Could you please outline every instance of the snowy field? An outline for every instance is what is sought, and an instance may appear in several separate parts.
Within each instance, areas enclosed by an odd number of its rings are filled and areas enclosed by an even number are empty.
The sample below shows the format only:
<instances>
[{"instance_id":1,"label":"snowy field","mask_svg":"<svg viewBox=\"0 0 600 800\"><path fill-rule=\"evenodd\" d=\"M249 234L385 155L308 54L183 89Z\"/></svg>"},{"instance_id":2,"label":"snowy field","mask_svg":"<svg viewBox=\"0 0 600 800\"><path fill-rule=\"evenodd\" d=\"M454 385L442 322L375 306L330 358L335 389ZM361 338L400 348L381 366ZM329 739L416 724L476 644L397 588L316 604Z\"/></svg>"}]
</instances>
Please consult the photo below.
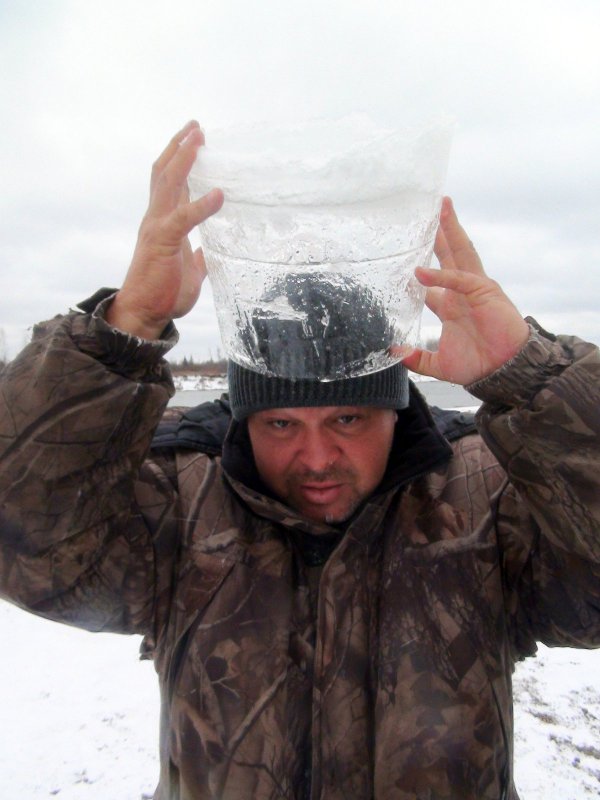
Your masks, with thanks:
<instances>
[{"instance_id":1,"label":"snowy field","mask_svg":"<svg viewBox=\"0 0 600 800\"><path fill-rule=\"evenodd\" d=\"M151 798L158 774L158 691L152 663L138 661L139 637L91 634L41 620L0 601L0 640L3 646L0 667L0 800L140 800ZM516 781L523 800L575 800L600 796L600 652L541 649L539 655L518 666L516 678Z\"/></svg>"}]
</instances>

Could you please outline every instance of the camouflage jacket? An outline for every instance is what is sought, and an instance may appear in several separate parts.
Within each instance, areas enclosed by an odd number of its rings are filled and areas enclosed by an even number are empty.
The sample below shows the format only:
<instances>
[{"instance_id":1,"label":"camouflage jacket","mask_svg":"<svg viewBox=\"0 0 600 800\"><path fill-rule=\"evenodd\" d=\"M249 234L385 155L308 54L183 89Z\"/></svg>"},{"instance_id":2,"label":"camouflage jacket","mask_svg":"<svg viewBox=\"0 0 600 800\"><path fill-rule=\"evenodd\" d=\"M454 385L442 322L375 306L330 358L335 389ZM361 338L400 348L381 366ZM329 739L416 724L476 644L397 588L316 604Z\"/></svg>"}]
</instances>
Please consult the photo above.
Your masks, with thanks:
<instances>
[{"instance_id":1,"label":"camouflage jacket","mask_svg":"<svg viewBox=\"0 0 600 800\"><path fill-rule=\"evenodd\" d=\"M144 635L143 652L156 663L162 698L159 800L248 799L343 800L513 800L511 674L515 660L535 651L535 642L590 647L600 644L599 356L591 344L534 330L524 350L509 364L472 388L485 402L477 418L480 432L447 444L414 390L411 408L401 414L390 467L379 489L356 514L321 572L318 602L313 604L298 537L331 532L298 516L257 487L242 426L232 426L223 454L206 454L185 440L148 449L172 389L162 345L135 340L111 330L102 319L102 303L95 313L72 313L36 327L33 343L3 372L0 417L0 593L37 614L96 631L138 632Z\"/></svg>"}]
</instances>

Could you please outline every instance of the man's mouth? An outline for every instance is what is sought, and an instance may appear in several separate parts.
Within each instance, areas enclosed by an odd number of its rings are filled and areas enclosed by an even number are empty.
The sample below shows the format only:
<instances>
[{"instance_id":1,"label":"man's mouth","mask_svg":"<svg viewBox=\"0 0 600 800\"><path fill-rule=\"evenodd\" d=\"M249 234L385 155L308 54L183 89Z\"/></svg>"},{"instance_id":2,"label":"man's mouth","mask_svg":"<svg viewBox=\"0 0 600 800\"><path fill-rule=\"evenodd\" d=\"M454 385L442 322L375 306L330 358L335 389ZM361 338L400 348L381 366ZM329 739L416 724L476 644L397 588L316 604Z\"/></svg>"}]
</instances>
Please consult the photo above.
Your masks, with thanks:
<instances>
[{"instance_id":1,"label":"man's mouth","mask_svg":"<svg viewBox=\"0 0 600 800\"><path fill-rule=\"evenodd\" d=\"M330 482L328 483L311 483L301 484L299 488L305 500L313 504L320 505L327 505L337 500L343 488L343 484Z\"/></svg>"}]
</instances>

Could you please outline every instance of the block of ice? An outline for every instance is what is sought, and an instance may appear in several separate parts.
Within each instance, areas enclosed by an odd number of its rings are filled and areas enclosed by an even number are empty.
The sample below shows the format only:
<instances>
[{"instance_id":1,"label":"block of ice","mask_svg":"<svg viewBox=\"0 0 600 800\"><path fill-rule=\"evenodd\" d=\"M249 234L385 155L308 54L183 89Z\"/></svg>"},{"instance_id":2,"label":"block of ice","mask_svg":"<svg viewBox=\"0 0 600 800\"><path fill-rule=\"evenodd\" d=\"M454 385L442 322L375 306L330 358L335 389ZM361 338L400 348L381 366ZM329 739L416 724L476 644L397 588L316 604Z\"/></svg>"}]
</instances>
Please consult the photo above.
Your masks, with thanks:
<instances>
[{"instance_id":1,"label":"block of ice","mask_svg":"<svg viewBox=\"0 0 600 800\"><path fill-rule=\"evenodd\" d=\"M327 380L374 371L394 363L387 351L391 344L415 344L418 336L424 293L412 274L415 266L430 263L449 151L452 126L446 119L415 128L384 130L360 115L337 121L323 121L278 128L259 126L207 132L207 146L201 149L188 181L192 199L200 196L216 185L224 189L225 202L221 211L200 226L200 236L213 289L221 334L228 356L242 365L267 374ZM314 311L315 293L305 288L317 279L322 302L327 293L332 307L353 308L354 335L371 347L350 358L340 342L324 333L329 328L306 322ZM382 314L384 336L378 341L360 334L360 326L373 329L376 314ZM269 325L269 347L265 349L266 328L258 323L257 309L262 309L265 319L288 321L284 326ZM274 330L281 341L281 347L274 348ZM286 357L273 358L274 349ZM288 324L303 318L304 325ZM326 293L323 281L330 282Z\"/></svg>"}]
</instances>

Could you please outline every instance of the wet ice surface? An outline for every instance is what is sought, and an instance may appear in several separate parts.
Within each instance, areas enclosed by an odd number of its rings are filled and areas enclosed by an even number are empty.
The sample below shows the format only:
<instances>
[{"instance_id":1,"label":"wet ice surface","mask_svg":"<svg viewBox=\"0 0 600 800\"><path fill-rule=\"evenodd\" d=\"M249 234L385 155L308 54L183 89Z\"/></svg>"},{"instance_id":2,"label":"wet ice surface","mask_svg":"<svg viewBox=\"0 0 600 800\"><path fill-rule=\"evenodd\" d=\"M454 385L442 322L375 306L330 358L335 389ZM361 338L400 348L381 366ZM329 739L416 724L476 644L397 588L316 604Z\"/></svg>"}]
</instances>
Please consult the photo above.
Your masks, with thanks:
<instances>
[{"instance_id":1,"label":"wet ice surface","mask_svg":"<svg viewBox=\"0 0 600 800\"><path fill-rule=\"evenodd\" d=\"M304 120L290 125L238 124L228 128L206 130L206 145L200 149L189 179L192 198L205 194L213 186L221 186L227 200L236 204L257 204L275 209L282 204L307 206L352 204L358 202L379 200L410 189L439 194L445 178L454 123L450 118L438 116L412 126L384 127L364 114L352 114L338 119Z\"/></svg>"},{"instance_id":2,"label":"wet ice surface","mask_svg":"<svg viewBox=\"0 0 600 800\"><path fill-rule=\"evenodd\" d=\"M30 800L57 798L63 800L138 800L151 797L158 775L158 690L152 663L138 661L139 637L124 637L108 634L91 634L41 620L0 601L0 638L3 644L0 666L0 798ZM600 796L600 653L567 649L551 650L542 647L538 656L518 665L515 681L516 699L516 776L522 800L575 800Z\"/></svg>"},{"instance_id":3,"label":"wet ice surface","mask_svg":"<svg viewBox=\"0 0 600 800\"><path fill-rule=\"evenodd\" d=\"M212 287L222 341L228 356L249 368L287 378L320 378L331 380L350 374L360 375L360 361L371 358L366 371L384 366L382 355L390 345L416 344L425 291L414 277L414 267L429 265L437 225L452 130L448 120L430 121L416 128L383 129L361 115L334 121L312 121L302 125L207 132L207 146L202 148L188 180L192 199L198 198L216 184L224 190L225 201L219 213L204 221L198 230ZM354 325L362 319L372 328L381 315L386 319L386 337L371 337L342 361L347 366L357 360L350 373L331 363L331 353L343 356L348 346L345 321L321 331L313 310L326 307L327 317L344 310L344 304L352 306L349 318ZM331 282L315 305L290 284L273 292L274 285L301 276ZM352 285L362 288L362 298L349 290ZM352 337L357 345L364 336ZM272 344L265 353L264 342Z\"/></svg>"},{"instance_id":4,"label":"wet ice surface","mask_svg":"<svg viewBox=\"0 0 600 800\"><path fill-rule=\"evenodd\" d=\"M379 292L365 282L350 276L320 269L316 271L295 270L277 274L264 286L262 295L256 300L238 302L239 321L235 327L235 334L225 346L234 359L246 367L265 373L296 380L330 380L358 376L390 366L398 360L389 358L388 348L398 340L407 341L404 333L397 337L393 321Z\"/></svg>"},{"instance_id":5,"label":"wet ice surface","mask_svg":"<svg viewBox=\"0 0 600 800\"><path fill-rule=\"evenodd\" d=\"M286 229L281 250L261 257L266 261L259 263L247 257L217 252L212 240L203 241L203 248L209 271L223 345L230 358L256 371L294 379L313 378L330 380L361 374L391 365L386 352L391 345L415 345L418 339L425 292L414 276L415 266L427 266L430 262L438 211L429 210L429 233L418 245L403 252L367 253L365 242L356 243L355 252L308 254L306 262L291 262L290 247L298 260L302 243L291 244L296 232ZM276 237L269 230L264 235L271 243ZM309 238L303 229L302 236Z\"/></svg>"}]
</instances>

